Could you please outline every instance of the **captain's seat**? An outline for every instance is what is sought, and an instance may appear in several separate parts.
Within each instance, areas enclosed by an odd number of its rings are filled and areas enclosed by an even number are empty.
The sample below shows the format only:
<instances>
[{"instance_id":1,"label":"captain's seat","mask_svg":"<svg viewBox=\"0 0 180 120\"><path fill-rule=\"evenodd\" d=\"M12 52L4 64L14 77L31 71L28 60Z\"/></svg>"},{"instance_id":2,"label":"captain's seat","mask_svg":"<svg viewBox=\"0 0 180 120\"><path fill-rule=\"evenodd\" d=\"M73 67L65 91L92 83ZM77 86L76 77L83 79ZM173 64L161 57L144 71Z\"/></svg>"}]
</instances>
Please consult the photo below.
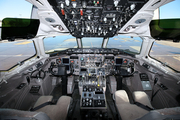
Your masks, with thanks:
<instances>
[{"instance_id":1,"label":"captain's seat","mask_svg":"<svg viewBox=\"0 0 180 120\"><path fill-rule=\"evenodd\" d=\"M153 108L148 97L146 93L142 91L139 91L133 92L134 101L138 104L130 104L128 96L126 92L127 91L121 90L115 92L115 98L116 106L120 115L122 120L137 120L135 119L142 120L149 120L154 119L156 120L170 118L175 119L179 119L180 117L180 107L168 108L157 110L153 110Z\"/></svg>"},{"instance_id":2,"label":"captain's seat","mask_svg":"<svg viewBox=\"0 0 180 120\"><path fill-rule=\"evenodd\" d=\"M43 112L47 114L50 118L52 120L65 120L68 112L69 104L70 106L71 97L67 96L61 96L55 105L47 105L39 109L35 110L37 112ZM41 96L37 101L34 106L34 108L38 108L38 106L40 106L45 103L53 100L51 99L54 97L50 96Z\"/></svg>"},{"instance_id":3,"label":"captain's seat","mask_svg":"<svg viewBox=\"0 0 180 120\"><path fill-rule=\"evenodd\" d=\"M3 120L8 120L12 119L25 120L27 119L28 120L31 118L32 119L34 118L36 120L65 120L67 116L68 111L71 100L71 97L65 96L61 96L57 102L57 103L52 105L50 104L45 104L52 100L52 96L41 96L37 101L34 106L34 110L32 111L24 111L12 109L0 109L0 119Z\"/></svg>"}]
</instances>

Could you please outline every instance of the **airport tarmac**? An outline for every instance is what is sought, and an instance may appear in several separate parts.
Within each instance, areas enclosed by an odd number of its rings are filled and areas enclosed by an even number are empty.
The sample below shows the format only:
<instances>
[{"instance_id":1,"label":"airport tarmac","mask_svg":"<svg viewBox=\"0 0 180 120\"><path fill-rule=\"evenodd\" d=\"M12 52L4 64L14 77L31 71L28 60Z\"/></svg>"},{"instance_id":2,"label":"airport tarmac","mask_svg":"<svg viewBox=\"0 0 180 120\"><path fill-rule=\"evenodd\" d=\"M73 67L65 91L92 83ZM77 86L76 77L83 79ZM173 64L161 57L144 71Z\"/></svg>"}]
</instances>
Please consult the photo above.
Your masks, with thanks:
<instances>
[{"instance_id":1,"label":"airport tarmac","mask_svg":"<svg viewBox=\"0 0 180 120\"><path fill-rule=\"evenodd\" d=\"M36 53L33 42L29 40L27 41L19 40L21 41L11 42L1 41L0 44L0 69L2 70L6 70L10 68L19 62L26 59L31 57L36 54ZM154 44L150 53L150 56L154 58L162 61L166 64L169 65L175 69L179 71L180 71L180 43L174 43L167 41L166 42L162 41L156 41Z\"/></svg>"},{"instance_id":2,"label":"airport tarmac","mask_svg":"<svg viewBox=\"0 0 180 120\"><path fill-rule=\"evenodd\" d=\"M150 53L150 56L160 61L163 61L164 64L168 65L176 70L180 71L180 43L176 43L169 41L156 41L153 46Z\"/></svg>"},{"instance_id":3,"label":"airport tarmac","mask_svg":"<svg viewBox=\"0 0 180 120\"><path fill-rule=\"evenodd\" d=\"M26 59L31 57L36 54L36 53L33 42L29 40L28 41L20 40L21 41L10 42L4 41L2 42L1 40L0 45L0 70L6 70L12 67L17 64L17 63L22 61Z\"/></svg>"}]
</instances>

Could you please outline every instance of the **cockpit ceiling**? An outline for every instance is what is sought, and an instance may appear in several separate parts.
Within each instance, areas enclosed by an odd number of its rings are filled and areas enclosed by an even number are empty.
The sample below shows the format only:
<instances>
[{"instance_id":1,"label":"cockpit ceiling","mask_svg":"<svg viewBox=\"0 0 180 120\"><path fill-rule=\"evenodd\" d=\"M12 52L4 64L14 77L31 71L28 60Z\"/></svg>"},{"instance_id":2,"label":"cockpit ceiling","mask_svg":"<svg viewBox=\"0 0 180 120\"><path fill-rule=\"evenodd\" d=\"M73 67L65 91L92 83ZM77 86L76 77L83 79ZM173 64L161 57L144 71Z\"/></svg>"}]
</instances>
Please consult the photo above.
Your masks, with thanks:
<instances>
[{"instance_id":1,"label":"cockpit ceiling","mask_svg":"<svg viewBox=\"0 0 180 120\"><path fill-rule=\"evenodd\" d=\"M121 30L121 29L148 1L149 0L48 0L49 4L50 4L66 26L70 33L75 37L81 38L84 37L113 37L117 32ZM53 20L47 18L46 21L50 21L52 22Z\"/></svg>"}]
</instances>

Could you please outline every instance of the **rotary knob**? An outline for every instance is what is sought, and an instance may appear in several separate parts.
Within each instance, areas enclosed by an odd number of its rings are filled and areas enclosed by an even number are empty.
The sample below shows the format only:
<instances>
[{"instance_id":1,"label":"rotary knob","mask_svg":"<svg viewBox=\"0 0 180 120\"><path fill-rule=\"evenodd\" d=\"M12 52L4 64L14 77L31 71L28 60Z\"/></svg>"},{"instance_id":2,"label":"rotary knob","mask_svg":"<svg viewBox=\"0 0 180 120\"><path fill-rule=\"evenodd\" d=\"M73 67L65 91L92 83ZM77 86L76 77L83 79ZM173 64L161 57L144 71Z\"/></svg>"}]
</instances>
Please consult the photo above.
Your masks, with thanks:
<instances>
[{"instance_id":1,"label":"rotary knob","mask_svg":"<svg viewBox=\"0 0 180 120\"><path fill-rule=\"evenodd\" d=\"M89 87L89 91L92 91L91 87L90 89Z\"/></svg>"}]
</instances>

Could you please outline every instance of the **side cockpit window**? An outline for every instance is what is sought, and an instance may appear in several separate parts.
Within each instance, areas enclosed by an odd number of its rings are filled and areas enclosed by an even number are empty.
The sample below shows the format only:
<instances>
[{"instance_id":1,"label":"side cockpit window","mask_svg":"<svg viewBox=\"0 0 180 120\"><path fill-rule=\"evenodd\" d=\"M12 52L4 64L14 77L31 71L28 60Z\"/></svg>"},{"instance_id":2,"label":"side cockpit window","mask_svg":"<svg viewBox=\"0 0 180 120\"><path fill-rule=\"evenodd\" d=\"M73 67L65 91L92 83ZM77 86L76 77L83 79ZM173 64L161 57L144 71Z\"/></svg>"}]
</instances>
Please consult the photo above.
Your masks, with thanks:
<instances>
[{"instance_id":1,"label":"side cockpit window","mask_svg":"<svg viewBox=\"0 0 180 120\"><path fill-rule=\"evenodd\" d=\"M154 16L154 21L151 21L150 25L151 35L156 40L153 44L150 52L149 55L160 62L165 66L167 66L173 69L177 72L180 72L180 41L179 43L180 37L180 32L179 34L180 28L180 16L179 11L180 13L180 6L179 8L180 1L178 0L176 0L169 3L168 3L157 9L157 13L155 18Z\"/></svg>"},{"instance_id":2,"label":"side cockpit window","mask_svg":"<svg viewBox=\"0 0 180 120\"><path fill-rule=\"evenodd\" d=\"M162 41L158 41L154 42L154 43L151 49L150 54L151 57L161 62L163 62L161 63L172 68L175 70L180 72L180 43L175 43L171 41L167 41L161 40Z\"/></svg>"},{"instance_id":3,"label":"side cockpit window","mask_svg":"<svg viewBox=\"0 0 180 120\"><path fill-rule=\"evenodd\" d=\"M14 67L19 64L23 64L24 61L29 59L35 56L36 54L36 50L34 44L32 40L22 40L18 41L11 42L5 41L0 41L0 71L6 71Z\"/></svg>"},{"instance_id":4,"label":"side cockpit window","mask_svg":"<svg viewBox=\"0 0 180 120\"><path fill-rule=\"evenodd\" d=\"M20 40L17 35L17 37L15 37L19 39L12 39L14 41L10 41L10 39L1 39L2 37L2 35L1 35L0 42L0 71L6 71L11 69L20 64L21 64L25 63L23 62L35 56L36 55L36 51L34 43L32 39L30 40L29 40L22 38ZM4 25L4 22L2 25L2 23L5 18L8 18L12 20L17 19L23 18L24 19L31 19L32 4L24 0L0 0L0 28ZM14 35L14 32L10 31L8 31L10 35L11 34ZM2 29L1 29L0 29L0 33L2 34L3 33ZM16 31L20 31L17 29L13 30ZM10 27L12 26L7 26ZM7 23L7 19L6 20Z\"/></svg>"},{"instance_id":5,"label":"side cockpit window","mask_svg":"<svg viewBox=\"0 0 180 120\"><path fill-rule=\"evenodd\" d=\"M31 17L32 5L32 4L24 0L0 0L0 21L1 21L5 18L29 18Z\"/></svg>"}]
</instances>

